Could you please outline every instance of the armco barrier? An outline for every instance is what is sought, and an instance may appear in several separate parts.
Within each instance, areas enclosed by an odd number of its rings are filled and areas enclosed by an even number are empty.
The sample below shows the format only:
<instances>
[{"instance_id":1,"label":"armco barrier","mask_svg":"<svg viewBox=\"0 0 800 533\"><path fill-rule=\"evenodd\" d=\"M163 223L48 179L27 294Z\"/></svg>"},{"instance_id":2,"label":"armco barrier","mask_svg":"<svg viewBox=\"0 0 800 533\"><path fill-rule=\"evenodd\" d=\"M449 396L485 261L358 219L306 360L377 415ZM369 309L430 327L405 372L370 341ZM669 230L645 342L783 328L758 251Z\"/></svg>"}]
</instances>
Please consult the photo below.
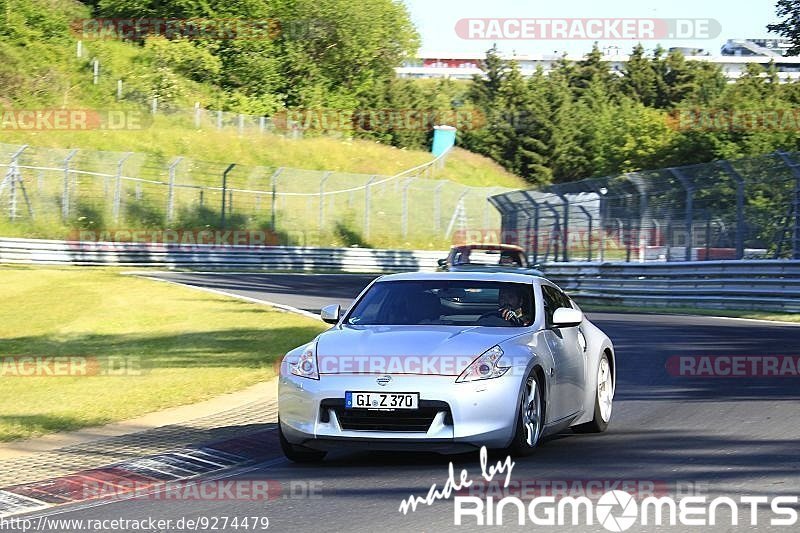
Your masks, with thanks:
<instances>
[{"instance_id":1,"label":"armco barrier","mask_svg":"<svg viewBox=\"0 0 800 533\"><path fill-rule=\"evenodd\" d=\"M540 266L546 276L561 286L580 302L655 307L702 307L716 309L737 309L791 312L800 312L800 261L776 260L755 260L751 261L718 261L650 263L551 263Z\"/></svg>"},{"instance_id":2,"label":"armco barrier","mask_svg":"<svg viewBox=\"0 0 800 533\"><path fill-rule=\"evenodd\" d=\"M436 269L437 260L446 256L448 252L426 251L386 250L354 248L268 247L246 247L197 245L191 246L148 243L92 242L0 238L0 263L71 265L148 266L175 268L246 269L271 270L362 272L394 272Z\"/></svg>"},{"instance_id":3,"label":"armco barrier","mask_svg":"<svg viewBox=\"0 0 800 533\"><path fill-rule=\"evenodd\" d=\"M721 309L746 309L791 312L800 312L800 261L776 260L650 263L549 263L540 266L546 275L581 302L596 302L649 307L703 307ZM236 269L304 271L371 272L380 273L436 269L437 260L447 255L444 251L381 250L360 248L261 247L225 247L202 245L191 246L156 244L70 241L0 238L0 263L98 265L200 269Z\"/></svg>"}]
</instances>

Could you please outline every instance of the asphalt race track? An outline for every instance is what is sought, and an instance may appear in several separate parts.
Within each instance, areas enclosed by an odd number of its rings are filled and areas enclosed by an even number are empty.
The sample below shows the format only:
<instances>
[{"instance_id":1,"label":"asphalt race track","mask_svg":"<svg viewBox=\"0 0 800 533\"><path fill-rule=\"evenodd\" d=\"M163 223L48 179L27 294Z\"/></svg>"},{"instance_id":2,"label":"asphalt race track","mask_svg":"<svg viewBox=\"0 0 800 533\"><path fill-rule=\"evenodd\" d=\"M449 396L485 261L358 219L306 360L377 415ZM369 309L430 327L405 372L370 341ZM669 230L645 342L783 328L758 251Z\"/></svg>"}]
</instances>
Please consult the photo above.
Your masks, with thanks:
<instances>
[{"instance_id":1,"label":"asphalt race track","mask_svg":"<svg viewBox=\"0 0 800 533\"><path fill-rule=\"evenodd\" d=\"M800 377L734 377L714 379L674 376L667 371L667 361L676 356L735 355L798 355L800 327L701 317L592 313L589 317L609 334L616 346L618 370L614 414L608 433L597 435L564 434L544 443L533 457L516 459L511 480L540 487L593 486L615 482L680 495L692 492L698 495L739 497L747 495L799 496L800 488ZM233 473L233 479L263 479L281 482L282 493L272 501L168 501L158 498L126 501L91 507L67 507L48 512L55 519L122 519L268 516L271 531L339 531L344 532L476 530L474 520L461 527L453 526L454 502L444 499L404 515L398 511L401 501L411 495L424 497L434 482L440 487L447 479L449 461L454 460L456 472L465 467L473 480L481 477L477 452L449 458L433 454L335 453L321 465L298 466L281 459L276 434L263 445L273 451L275 460ZM347 304L372 277L354 275L212 274L158 274L165 279L267 300L315 312L326 303ZM797 531L796 527L769 527L770 508L758 507L759 526L749 525L749 510L740 512L740 525L732 529L728 511L720 511L720 526L696 528L700 531ZM527 524L521 530L604 531L602 525L550 527ZM658 530L682 532L689 528L679 525ZM637 524L627 531L654 530ZM516 512L506 512L513 522ZM491 456L492 463L503 457Z\"/></svg>"}]
</instances>

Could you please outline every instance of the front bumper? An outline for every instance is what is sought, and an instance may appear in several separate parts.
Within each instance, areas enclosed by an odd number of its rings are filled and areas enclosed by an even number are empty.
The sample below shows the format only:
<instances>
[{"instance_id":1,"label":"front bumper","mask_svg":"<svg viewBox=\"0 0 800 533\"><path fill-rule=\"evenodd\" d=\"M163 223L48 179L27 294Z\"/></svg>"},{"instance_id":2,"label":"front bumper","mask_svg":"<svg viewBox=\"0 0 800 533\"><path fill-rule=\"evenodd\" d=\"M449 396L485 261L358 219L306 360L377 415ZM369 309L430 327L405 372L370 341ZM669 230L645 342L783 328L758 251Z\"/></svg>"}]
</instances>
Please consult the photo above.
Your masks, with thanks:
<instances>
[{"instance_id":1,"label":"front bumper","mask_svg":"<svg viewBox=\"0 0 800 533\"><path fill-rule=\"evenodd\" d=\"M344 445L348 447L362 445L370 449L400 450L423 449L437 451L471 449L476 447L503 448L510 444L515 428L521 379L512 372L498 378L466 383L456 383L454 376L418 375L393 375L390 383L384 386L377 384L375 374L326 374L317 381L284 373L279 380L279 412L283 433L289 442L319 449L328 449ZM349 429L341 419L347 416L339 407L347 391L398 392L419 392L420 406L431 409L431 419L426 429L417 427L413 431ZM381 412L381 416L392 417L392 412Z\"/></svg>"}]
</instances>

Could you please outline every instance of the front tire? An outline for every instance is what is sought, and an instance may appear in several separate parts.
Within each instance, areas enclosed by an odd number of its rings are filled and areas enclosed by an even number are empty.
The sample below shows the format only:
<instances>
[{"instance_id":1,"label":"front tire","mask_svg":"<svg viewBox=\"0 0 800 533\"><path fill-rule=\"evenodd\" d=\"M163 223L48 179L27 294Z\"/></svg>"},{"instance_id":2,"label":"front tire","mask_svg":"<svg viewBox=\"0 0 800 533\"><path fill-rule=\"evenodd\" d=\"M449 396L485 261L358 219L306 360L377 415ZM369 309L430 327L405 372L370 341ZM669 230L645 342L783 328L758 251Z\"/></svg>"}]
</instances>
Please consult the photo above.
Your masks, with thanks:
<instances>
[{"instance_id":1,"label":"front tire","mask_svg":"<svg viewBox=\"0 0 800 533\"><path fill-rule=\"evenodd\" d=\"M605 432L611 419L614 393L614 384L607 352L602 354L598 367L597 380L593 420L575 427L574 430L581 433L598 433Z\"/></svg>"},{"instance_id":2,"label":"front tire","mask_svg":"<svg viewBox=\"0 0 800 533\"><path fill-rule=\"evenodd\" d=\"M544 425L544 410L543 389L541 381L535 372L531 371L526 379L522 392L517 420L515 435L507 451L511 454L517 456L526 456L532 454L540 443Z\"/></svg>"},{"instance_id":3,"label":"front tire","mask_svg":"<svg viewBox=\"0 0 800 533\"><path fill-rule=\"evenodd\" d=\"M299 445L289 443L284 434L279 419L278 424L279 439L281 448L285 456L291 461L297 463L317 463L322 461L328 452L316 450Z\"/></svg>"}]
</instances>

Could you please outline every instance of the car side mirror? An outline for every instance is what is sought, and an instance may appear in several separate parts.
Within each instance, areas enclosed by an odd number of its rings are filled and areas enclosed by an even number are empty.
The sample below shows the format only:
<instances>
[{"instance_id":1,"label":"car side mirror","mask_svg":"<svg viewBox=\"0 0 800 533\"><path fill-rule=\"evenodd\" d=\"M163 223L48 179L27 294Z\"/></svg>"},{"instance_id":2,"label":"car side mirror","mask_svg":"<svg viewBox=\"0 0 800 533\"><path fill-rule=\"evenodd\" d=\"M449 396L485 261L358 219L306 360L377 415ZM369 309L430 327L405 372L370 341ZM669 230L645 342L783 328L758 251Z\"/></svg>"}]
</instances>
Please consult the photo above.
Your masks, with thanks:
<instances>
[{"instance_id":1,"label":"car side mirror","mask_svg":"<svg viewBox=\"0 0 800 533\"><path fill-rule=\"evenodd\" d=\"M554 327L571 327L580 325L584 317L582 312L577 309L563 307L556 310L553 315L553 323Z\"/></svg>"},{"instance_id":2,"label":"car side mirror","mask_svg":"<svg viewBox=\"0 0 800 533\"><path fill-rule=\"evenodd\" d=\"M322 308L320 314L320 318L325 322L331 324L335 324L339 321L341 314L341 309L339 304L332 304L334 305L329 305Z\"/></svg>"},{"instance_id":3,"label":"car side mirror","mask_svg":"<svg viewBox=\"0 0 800 533\"><path fill-rule=\"evenodd\" d=\"M446 266L447 262L447 259L445 258L441 259L440 258L437 262L438 266L441 267Z\"/></svg>"}]
</instances>

